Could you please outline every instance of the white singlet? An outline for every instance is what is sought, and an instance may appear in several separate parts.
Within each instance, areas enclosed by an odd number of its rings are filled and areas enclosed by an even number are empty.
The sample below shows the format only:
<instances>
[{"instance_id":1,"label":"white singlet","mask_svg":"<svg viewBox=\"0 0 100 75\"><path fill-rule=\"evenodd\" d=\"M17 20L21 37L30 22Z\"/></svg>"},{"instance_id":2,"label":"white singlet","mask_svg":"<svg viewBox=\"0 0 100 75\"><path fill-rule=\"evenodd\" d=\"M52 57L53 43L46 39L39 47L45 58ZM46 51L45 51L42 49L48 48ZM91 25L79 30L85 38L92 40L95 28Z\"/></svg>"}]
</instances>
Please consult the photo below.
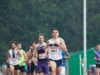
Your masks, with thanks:
<instances>
[{"instance_id":1,"label":"white singlet","mask_svg":"<svg viewBox=\"0 0 100 75\"><path fill-rule=\"evenodd\" d=\"M48 39L49 49L49 59L54 60L58 60L62 59L62 51L58 45L56 44L54 39L53 38L49 40ZM58 38L57 40L60 45L60 42L61 38Z\"/></svg>"}]
</instances>

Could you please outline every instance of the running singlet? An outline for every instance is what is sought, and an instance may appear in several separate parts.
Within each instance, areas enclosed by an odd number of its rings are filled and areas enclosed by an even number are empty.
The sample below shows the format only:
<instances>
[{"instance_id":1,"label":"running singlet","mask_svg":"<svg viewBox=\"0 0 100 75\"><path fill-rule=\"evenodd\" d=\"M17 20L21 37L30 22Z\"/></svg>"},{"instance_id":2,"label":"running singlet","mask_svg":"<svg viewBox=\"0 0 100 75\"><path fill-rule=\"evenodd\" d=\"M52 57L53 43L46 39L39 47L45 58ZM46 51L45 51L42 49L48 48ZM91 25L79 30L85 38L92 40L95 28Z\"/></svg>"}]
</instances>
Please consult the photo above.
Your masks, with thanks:
<instances>
[{"instance_id":1,"label":"running singlet","mask_svg":"<svg viewBox=\"0 0 100 75\"><path fill-rule=\"evenodd\" d=\"M19 61L19 65L22 66L26 65L26 61L25 63L26 60L24 55L25 51L23 50L20 51L21 56Z\"/></svg>"},{"instance_id":2,"label":"running singlet","mask_svg":"<svg viewBox=\"0 0 100 75\"><path fill-rule=\"evenodd\" d=\"M48 39L49 49L49 59L54 60L58 60L62 59L62 51L57 44L56 44L54 39L50 39L49 41ZM60 40L61 38L56 39L58 40L58 41L60 45Z\"/></svg>"},{"instance_id":3,"label":"running singlet","mask_svg":"<svg viewBox=\"0 0 100 75\"><path fill-rule=\"evenodd\" d=\"M38 43L37 46L38 58L38 60L46 59L45 49L46 45L46 43L43 43L42 45Z\"/></svg>"},{"instance_id":4,"label":"running singlet","mask_svg":"<svg viewBox=\"0 0 100 75\"><path fill-rule=\"evenodd\" d=\"M15 50L10 49L8 52L9 56L10 56L9 63L11 65L18 65L19 63L19 56L17 51Z\"/></svg>"},{"instance_id":5,"label":"running singlet","mask_svg":"<svg viewBox=\"0 0 100 75\"><path fill-rule=\"evenodd\" d=\"M98 59L100 59L100 52L96 51L98 52L95 52L95 57ZM100 64L100 60L96 60L96 64Z\"/></svg>"}]
</instances>

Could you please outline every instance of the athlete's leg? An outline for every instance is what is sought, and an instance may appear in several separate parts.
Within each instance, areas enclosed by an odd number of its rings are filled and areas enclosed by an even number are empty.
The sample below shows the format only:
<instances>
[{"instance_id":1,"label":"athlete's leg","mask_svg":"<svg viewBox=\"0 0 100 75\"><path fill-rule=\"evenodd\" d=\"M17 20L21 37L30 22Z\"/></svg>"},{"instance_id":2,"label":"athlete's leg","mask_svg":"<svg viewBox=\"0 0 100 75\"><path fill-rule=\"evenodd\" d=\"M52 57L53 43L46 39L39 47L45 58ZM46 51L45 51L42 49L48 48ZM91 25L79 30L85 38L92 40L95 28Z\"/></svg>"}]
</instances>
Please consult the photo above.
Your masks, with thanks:
<instances>
[{"instance_id":1,"label":"athlete's leg","mask_svg":"<svg viewBox=\"0 0 100 75\"><path fill-rule=\"evenodd\" d=\"M38 73L38 75L45 75L42 73Z\"/></svg>"},{"instance_id":2,"label":"athlete's leg","mask_svg":"<svg viewBox=\"0 0 100 75\"><path fill-rule=\"evenodd\" d=\"M56 62L57 66L56 71L56 75L61 75L62 67L62 60L57 60Z\"/></svg>"},{"instance_id":3,"label":"athlete's leg","mask_svg":"<svg viewBox=\"0 0 100 75\"><path fill-rule=\"evenodd\" d=\"M10 75L14 75L14 66L13 65L9 65Z\"/></svg>"},{"instance_id":4,"label":"athlete's leg","mask_svg":"<svg viewBox=\"0 0 100 75\"><path fill-rule=\"evenodd\" d=\"M10 68L7 68L7 74L10 75L11 75L10 72Z\"/></svg>"},{"instance_id":5,"label":"athlete's leg","mask_svg":"<svg viewBox=\"0 0 100 75\"><path fill-rule=\"evenodd\" d=\"M99 75L100 75L100 67L99 69Z\"/></svg>"},{"instance_id":6,"label":"athlete's leg","mask_svg":"<svg viewBox=\"0 0 100 75\"><path fill-rule=\"evenodd\" d=\"M49 61L50 65L51 71L50 75L56 75L56 63L53 61Z\"/></svg>"},{"instance_id":7,"label":"athlete's leg","mask_svg":"<svg viewBox=\"0 0 100 75\"><path fill-rule=\"evenodd\" d=\"M14 73L15 75L19 75L19 68L20 70L19 65L15 65L14 68Z\"/></svg>"},{"instance_id":8,"label":"athlete's leg","mask_svg":"<svg viewBox=\"0 0 100 75\"><path fill-rule=\"evenodd\" d=\"M15 70L14 73L15 75L19 75L19 70Z\"/></svg>"},{"instance_id":9,"label":"athlete's leg","mask_svg":"<svg viewBox=\"0 0 100 75\"><path fill-rule=\"evenodd\" d=\"M58 66L60 67L57 67L56 71L56 75L61 75L62 66Z\"/></svg>"},{"instance_id":10,"label":"athlete's leg","mask_svg":"<svg viewBox=\"0 0 100 75\"><path fill-rule=\"evenodd\" d=\"M62 66L61 73L61 75L65 75L65 66Z\"/></svg>"},{"instance_id":11,"label":"athlete's leg","mask_svg":"<svg viewBox=\"0 0 100 75\"><path fill-rule=\"evenodd\" d=\"M96 68L96 75L99 75L99 68Z\"/></svg>"},{"instance_id":12,"label":"athlete's leg","mask_svg":"<svg viewBox=\"0 0 100 75\"><path fill-rule=\"evenodd\" d=\"M23 66L20 67L21 75L26 75L27 69L26 70L26 66L27 65Z\"/></svg>"},{"instance_id":13,"label":"athlete's leg","mask_svg":"<svg viewBox=\"0 0 100 75\"><path fill-rule=\"evenodd\" d=\"M22 72L22 75L26 75L26 72Z\"/></svg>"},{"instance_id":14,"label":"athlete's leg","mask_svg":"<svg viewBox=\"0 0 100 75\"><path fill-rule=\"evenodd\" d=\"M50 73L49 69L49 65L47 61L45 61L43 67L43 71L44 75L49 75Z\"/></svg>"}]
</instances>

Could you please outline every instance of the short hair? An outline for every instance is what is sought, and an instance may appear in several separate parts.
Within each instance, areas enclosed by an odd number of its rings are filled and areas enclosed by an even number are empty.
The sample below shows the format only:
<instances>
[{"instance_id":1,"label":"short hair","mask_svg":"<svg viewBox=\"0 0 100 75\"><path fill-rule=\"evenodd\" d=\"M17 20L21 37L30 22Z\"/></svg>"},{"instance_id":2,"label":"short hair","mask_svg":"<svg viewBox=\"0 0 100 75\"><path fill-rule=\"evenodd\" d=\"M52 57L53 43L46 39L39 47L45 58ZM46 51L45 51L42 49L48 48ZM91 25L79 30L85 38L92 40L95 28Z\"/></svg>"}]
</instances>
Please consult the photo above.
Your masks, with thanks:
<instances>
[{"instance_id":1,"label":"short hair","mask_svg":"<svg viewBox=\"0 0 100 75\"><path fill-rule=\"evenodd\" d=\"M44 36L44 34L42 33L40 33L39 36Z\"/></svg>"},{"instance_id":2,"label":"short hair","mask_svg":"<svg viewBox=\"0 0 100 75\"><path fill-rule=\"evenodd\" d=\"M60 31L56 28L53 28L52 31L56 30L57 31L59 32Z\"/></svg>"},{"instance_id":3,"label":"short hair","mask_svg":"<svg viewBox=\"0 0 100 75\"><path fill-rule=\"evenodd\" d=\"M15 41L11 41L9 45L11 48L11 46L14 42L15 45L17 45L17 42Z\"/></svg>"},{"instance_id":4,"label":"short hair","mask_svg":"<svg viewBox=\"0 0 100 75\"><path fill-rule=\"evenodd\" d=\"M31 45L32 46L34 44L36 44L36 42L32 42Z\"/></svg>"},{"instance_id":5,"label":"short hair","mask_svg":"<svg viewBox=\"0 0 100 75\"><path fill-rule=\"evenodd\" d=\"M21 43L17 43L17 45L23 45Z\"/></svg>"},{"instance_id":6,"label":"short hair","mask_svg":"<svg viewBox=\"0 0 100 75\"><path fill-rule=\"evenodd\" d=\"M100 44L97 44L96 47L99 46L100 46Z\"/></svg>"}]
</instances>

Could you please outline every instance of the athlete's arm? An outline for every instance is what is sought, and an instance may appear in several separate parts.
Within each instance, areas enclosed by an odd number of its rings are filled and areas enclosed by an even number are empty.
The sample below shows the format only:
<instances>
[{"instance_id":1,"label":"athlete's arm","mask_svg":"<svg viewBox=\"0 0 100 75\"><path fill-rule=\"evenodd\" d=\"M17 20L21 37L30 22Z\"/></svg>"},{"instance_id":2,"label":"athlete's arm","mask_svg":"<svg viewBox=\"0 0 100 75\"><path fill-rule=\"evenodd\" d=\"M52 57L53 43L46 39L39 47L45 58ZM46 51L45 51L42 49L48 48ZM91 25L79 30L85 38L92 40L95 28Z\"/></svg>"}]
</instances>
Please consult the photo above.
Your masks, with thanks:
<instances>
[{"instance_id":1,"label":"athlete's arm","mask_svg":"<svg viewBox=\"0 0 100 75\"><path fill-rule=\"evenodd\" d=\"M17 49L18 54L21 58L22 54L21 56L21 50Z\"/></svg>"},{"instance_id":2,"label":"athlete's arm","mask_svg":"<svg viewBox=\"0 0 100 75\"><path fill-rule=\"evenodd\" d=\"M69 51L68 50L66 46L65 42L61 37L60 39L60 44L58 44L61 49L65 51Z\"/></svg>"},{"instance_id":3,"label":"athlete's arm","mask_svg":"<svg viewBox=\"0 0 100 75\"><path fill-rule=\"evenodd\" d=\"M6 57L6 61L8 64L10 57L8 52L7 51Z\"/></svg>"},{"instance_id":4,"label":"athlete's arm","mask_svg":"<svg viewBox=\"0 0 100 75\"><path fill-rule=\"evenodd\" d=\"M93 58L96 60L100 60L100 59L99 59L95 57Z\"/></svg>"},{"instance_id":5,"label":"athlete's arm","mask_svg":"<svg viewBox=\"0 0 100 75\"><path fill-rule=\"evenodd\" d=\"M36 57L38 60L39 55L38 57L38 50L36 48Z\"/></svg>"},{"instance_id":6,"label":"athlete's arm","mask_svg":"<svg viewBox=\"0 0 100 75\"><path fill-rule=\"evenodd\" d=\"M95 53L94 60L100 60L100 58L97 58Z\"/></svg>"},{"instance_id":7,"label":"athlete's arm","mask_svg":"<svg viewBox=\"0 0 100 75\"><path fill-rule=\"evenodd\" d=\"M29 59L30 56L31 55L29 51L27 51L26 54Z\"/></svg>"},{"instance_id":8,"label":"athlete's arm","mask_svg":"<svg viewBox=\"0 0 100 75\"><path fill-rule=\"evenodd\" d=\"M49 39L47 42L46 48L46 52L48 61L49 61L49 46L50 48L49 43Z\"/></svg>"},{"instance_id":9,"label":"athlete's arm","mask_svg":"<svg viewBox=\"0 0 100 75\"><path fill-rule=\"evenodd\" d=\"M68 50L65 51L66 55L64 57L65 59L69 59L70 58L70 54L69 54Z\"/></svg>"},{"instance_id":10,"label":"athlete's arm","mask_svg":"<svg viewBox=\"0 0 100 75\"><path fill-rule=\"evenodd\" d=\"M49 59L49 51L47 46L46 48L46 52L45 52L46 54L46 58Z\"/></svg>"},{"instance_id":11,"label":"athlete's arm","mask_svg":"<svg viewBox=\"0 0 100 75\"><path fill-rule=\"evenodd\" d=\"M28 58L27 55L24 50L24 56L27 62Z\"/></svg>"},{"instance_id":12,"label":"athlete's arm","mask_svg":"<svg viewBox=\"0 0 100 75\"><path fill-rule=\"evenodd\" d=\"M60 39L61 43L59 45L60 48L65 51L66 54L64 58L67 59L71 58L70 57L68 50L68 48L66 46L65 42L61 37L61 41Z\"/></svg>"}]
</instances>

